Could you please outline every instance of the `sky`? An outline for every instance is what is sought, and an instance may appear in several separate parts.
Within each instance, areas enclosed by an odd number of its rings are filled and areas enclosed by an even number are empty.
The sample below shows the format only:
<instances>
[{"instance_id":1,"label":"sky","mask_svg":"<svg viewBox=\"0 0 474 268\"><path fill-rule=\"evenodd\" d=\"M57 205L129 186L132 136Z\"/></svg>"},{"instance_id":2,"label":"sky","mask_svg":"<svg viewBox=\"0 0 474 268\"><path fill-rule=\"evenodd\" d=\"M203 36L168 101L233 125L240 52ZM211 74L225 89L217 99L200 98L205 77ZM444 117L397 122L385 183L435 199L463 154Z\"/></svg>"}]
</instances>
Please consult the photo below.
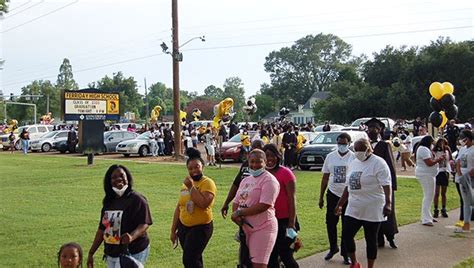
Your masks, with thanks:
<instances>
[{"instance_id":1,"label":"sky","mask_svg":"<svg viewBox=\"0 0 474 268\"><path fill-rule=\"evenodd\" d=\"M329 33L337 35L352 46L353 55L365 54L369 57L389 44L395 47L408 46L425 46L442 35L456 41L474 40L474 2L467 0L436 1L424 0L379 1L373 0L346 1L284 0L243 0L235 1L201 0L179 0L179 36L180 44L199 36L205 36L205 43L196 38L181 48L183 59L180 65L180 90L195 91L201 94L208 85L222 86L227 77L237 76L242 79L247 97L256 93L262 83L270 83L270 76L264 69L265 58L271 52L290 46L297 40L310 34ZM11 93L20 94L21 88L36 80L50 80L55 84L63 58L68 58L71 62L75 79L81 88L86 88L90 82L98 81L103 77L121 71L125 77L133 76L138 83L140 93L144 93L144 81L146 77L148 88L152 83L161 82L172 88L172 58L162 52L160 45L163 41L171 48L171 0L11 0L10 11L0 21L0 59L5 60L0 76L0 88L6 96Z\"/></svg>"}]
</instances>

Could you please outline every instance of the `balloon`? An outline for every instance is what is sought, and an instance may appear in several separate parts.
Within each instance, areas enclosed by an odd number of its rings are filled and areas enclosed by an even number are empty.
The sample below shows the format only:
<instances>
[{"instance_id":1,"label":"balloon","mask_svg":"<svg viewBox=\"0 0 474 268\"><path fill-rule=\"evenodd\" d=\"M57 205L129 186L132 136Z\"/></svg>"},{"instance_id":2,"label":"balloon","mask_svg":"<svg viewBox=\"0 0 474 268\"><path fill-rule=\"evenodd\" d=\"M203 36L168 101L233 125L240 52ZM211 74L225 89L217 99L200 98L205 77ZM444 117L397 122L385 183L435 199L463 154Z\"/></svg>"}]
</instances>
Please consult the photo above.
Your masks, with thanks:
<instances>
[{"instance_id":1,"label":"balloon","mask_svg":"<svg viewBox=\"0 0 474 268\"><path fill-rule=\"evenodd\" d=\"M194 116L194 121L199 121L201 116L201 112L202 113L198 108L194 108L192 112L193 118Z\"/></svg>"},{"instance_id":2,"label":"balloon","mask_svg":"<svg viewBox=\"0 0 474 268\"><path fill-rule=\"evenodd\" d=\"M150 115L151 119L150 117L151 122L156 122L158 119L160 115L160 113L162 109L163 108L159 105L158 105L153 108L153 109L150 113Z\"/></svg>"},{"instance_id":3,"label":"balloon","mask_svg":"<svg viewBox=\"0 0 474 268\"><path fill-rule=\"evenodd\" d=\"M218 127L219 129L220 124L226 124L230 122L235 113L233 113L233 108L234 102L232 98L227 98L223 100L218 104L214 106L214 112L213 127L217 129Z\"/></svg>"},{"instance_id":4,"label":"balloon","mask_svg":"<svg viewBox=\"0 0 474 268\"><path fill-rule=\"evenodd\" d=\"M443 85L440 83L438 82L434 82L430 85L429 89L429 93L430 91L431 96L437 100L438 100L443 96L444 92Z\"/></svg>"},{"instance_id":5,"label":"balloon","mask_svg":"<svg viewBox=\"0 0 474 268\"><path fill-rule=\"evenodd\" d=\"M430 105L433 110L437 112L441 111L442 109L440 102L433 97L431 97L430 101Z\"/></svg>"},{"instance_id":6,"label":"balloon","mask_svg":"<svg viewBox=\"0 0 474 268\"><path fill-rule=\"evenodd\" d=\"M443 95L439 102L442 108L446 110L447 109L448 109L453 106L455 102L455 98L454 95L450 94L447 94Z\"/></svg>"},{"instance_id":7,"label":"balloon","mask_svg":"<svg viewBox=\"0 0 474 268\"><path fill-rule=\"evenodd\" d=\"M442 121L440 126L438 127L443 128L445 126L448 121L448 118L446 116L444 111L442 111L438 113L442 116Z\"/></svg>"},{"instance_id":8,"label":"balloon","mask_svg":"<svg viewBox=\"0 0 474 268\"><path fill-rule=\"evenodd\" d=\"M183 111L180 110L180 112L179 117L181 121L181 125L184 126L186 123L186 119L187 113Z\"/></svg>"},{"instance_id":9,"label":"balloon","mask_svg":"<svg viewBox=\"0 0 474 268\"><path fill-rule=\"evenodd\" d=\"M442 115L438 112L432 112L429 116L429 122L430 122L436 127L440 127L441 124L443 120Z\"/></svg>"},{"instance_id":10,"label":"balloon","mask_svg":"<svg viewBox=\"0 0 474 268\"><path fill-rule=\"evenodd\" d=\"M247 100L247 105L244 106L243 109L248 115L251 115L255 113L257 109L257 105L255 103L255 99L256 98L252 97Z\"/></svg>"},{"instance_id":11,"label":"balloon","mask_svg":"<svg viewBox=\"0 0 474 268\"><path fill-rule=\"evenodd\" d=\"M443 82L442 85L444 90L444 94L453 94L454 90L454 86L449 82Z\"/></svg>"},{"instance_id":12,"label":"balloon","mask_svg":"<svg viewBox=\"0 0 474 268\"><path fill-rule=\"evenodd\" d=\"M456 118L458 113L458 107L456 105L452 105L452 106L445 110L446 117L450 120Z\"/></svg>"}]
</instances>

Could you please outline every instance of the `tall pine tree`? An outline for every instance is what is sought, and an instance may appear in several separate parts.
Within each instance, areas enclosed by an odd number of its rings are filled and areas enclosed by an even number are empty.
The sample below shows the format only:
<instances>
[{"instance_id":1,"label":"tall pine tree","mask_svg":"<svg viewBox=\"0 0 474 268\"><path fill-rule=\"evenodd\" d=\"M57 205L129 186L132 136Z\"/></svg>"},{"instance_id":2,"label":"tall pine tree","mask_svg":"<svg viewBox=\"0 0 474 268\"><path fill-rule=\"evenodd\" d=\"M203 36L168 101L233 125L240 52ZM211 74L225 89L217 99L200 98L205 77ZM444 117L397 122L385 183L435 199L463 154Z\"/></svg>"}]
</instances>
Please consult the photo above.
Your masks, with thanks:
<instances>
[{"instance_id":1,"label":"tall pine tree","mask_svg":"<svg viewBox=\"0 0 474 268\"><path fill-rule=\"evenodd\" d=\"M69 60L65 58L62 63L59 70L60 72L56 83L56 87L61 90L78 90L79 88L78 84L75 81L73 77L72 67Z\"/></svg>"}]
</instances>

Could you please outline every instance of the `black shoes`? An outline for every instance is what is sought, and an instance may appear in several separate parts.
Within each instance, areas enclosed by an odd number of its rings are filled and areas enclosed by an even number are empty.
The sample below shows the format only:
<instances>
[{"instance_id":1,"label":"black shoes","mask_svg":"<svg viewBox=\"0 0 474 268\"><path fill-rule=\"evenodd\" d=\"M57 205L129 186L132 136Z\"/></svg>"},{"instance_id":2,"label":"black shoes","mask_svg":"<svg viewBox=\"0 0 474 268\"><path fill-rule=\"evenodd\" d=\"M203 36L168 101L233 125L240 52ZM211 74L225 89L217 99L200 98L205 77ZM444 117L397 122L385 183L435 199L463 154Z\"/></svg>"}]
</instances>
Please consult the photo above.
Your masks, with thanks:
<instances>
[{"instance_id":1,"label":"black shoes","mask_svg":"<svg viewBox=\"0 0 474 268\"><path fill-rule=\"evenodd\" d=\"M395 244L394 240L388 240L390 247L394 249L398 248L399 247Z\"/></svg>"},{"instance_id":2,"label":"black shoes","mask_svg":"<svg viewBox=\"0 0 474 268\"><path fill-rule=\"evenodd\" d=\"M441 208L441 213L442 217L447 218L448 218L448 215L445 208L443 208L442 210Z\"/></svg>"},{"instance_id":3,"label":"black shoes","mask_svg":"<svg viewBox=\"0 0 474 268\"><path fill-rule=\"evenodd\" d=\"M339 252L339 249L335 250L330 250L324 258L327 262L329 260L332 259L333 256Z\"/></svg>"},{"instance_id":4,"label":"black shoes","mask_svg":"<svg viewBox=\"0 0 474 268\"><path fill-rule=\"evenodd\" d=\"M343 260L344 258L343 263L346 265L350 265L351 263L350 258L347 256L343 256Z\"/></svg>"},{"instance_id":5,"label":"black shoes","mask_svg":"<svg viewBox=\"0 0 474 268\"><path fill-rule=\"evenodd\" d=\"M434 218L438 218L439 216L439 211L440 210L436 209L435 208L433 216Z\"/></svg>"}]
</instances>

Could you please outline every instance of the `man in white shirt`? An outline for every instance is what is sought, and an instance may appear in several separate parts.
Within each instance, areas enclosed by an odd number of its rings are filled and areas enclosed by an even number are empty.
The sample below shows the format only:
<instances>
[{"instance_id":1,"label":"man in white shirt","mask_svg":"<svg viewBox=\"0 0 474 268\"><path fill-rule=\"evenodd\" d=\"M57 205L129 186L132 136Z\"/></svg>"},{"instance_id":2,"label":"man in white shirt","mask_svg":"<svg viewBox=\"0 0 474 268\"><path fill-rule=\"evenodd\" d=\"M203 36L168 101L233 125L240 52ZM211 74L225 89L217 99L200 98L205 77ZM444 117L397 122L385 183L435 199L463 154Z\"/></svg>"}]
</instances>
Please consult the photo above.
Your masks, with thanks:
<instances>
[{"instance_id":1,"label":"man in white shirt","mask_svg":"<svg viewBox=\"0 0 474 268\"><path fill-rule=\"evenodd\" d=\"M351 142L351 137L346 133L342 133L337 138L337 142L338 150L332 152L327 155L324 162L322 170L323 174L321 185L319 203L319 208L322 209L324 205L324 201L323 197L327 187L329 184L329 188L326 194L327 205L326 216L326 221L327 233L330 245L330 250L325 257L325 260L330 260L339 250L337 240L337 225L339 220L339 216L335 215L334 211L346 185L346 174L349 167L349 163L354 159L354 153L348 149ZM350 263L342 237L341 238L341 255L343 256L345 265ZM342 211L344 211L346 206L345 204ZM342 223L344 226L344 219L342 219Z\"/></svg>"}]
</instances>

